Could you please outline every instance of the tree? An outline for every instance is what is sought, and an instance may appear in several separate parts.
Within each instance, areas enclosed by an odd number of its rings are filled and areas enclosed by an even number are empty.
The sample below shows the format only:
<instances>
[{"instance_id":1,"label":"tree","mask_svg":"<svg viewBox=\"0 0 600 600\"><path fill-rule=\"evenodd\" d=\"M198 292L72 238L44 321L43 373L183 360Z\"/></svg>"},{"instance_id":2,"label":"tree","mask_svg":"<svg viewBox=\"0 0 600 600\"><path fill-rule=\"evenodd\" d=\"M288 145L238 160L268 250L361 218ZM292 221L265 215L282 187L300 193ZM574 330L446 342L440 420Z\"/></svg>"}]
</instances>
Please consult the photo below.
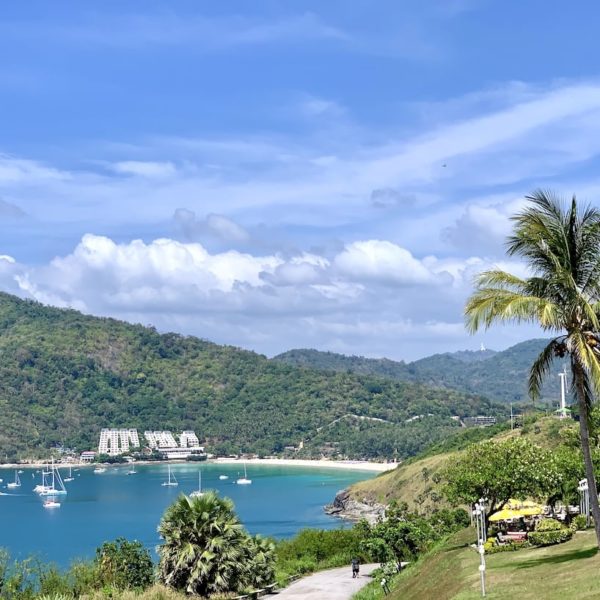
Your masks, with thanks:
<instances>
[{"instance_id":1,"label":"tree","mask_svg":"<svg viewBox=\"0 0 600 600\"><path fill-rule=\"evenodd\" d=\"M541 384L555 357L569 357L573 387L577 397L580 419L580 439L589 489L598 492L589 441L589 413L600 386L600 270L600 211L587 206L580 212L574 196L569 206L551 193L537 190L532 196L527 197L531 204L515 216L513 232L507 243L508 254L524 259L532 276L522 278L501 270L492 270L481 273L476 279L476 289L465 306L466 326L472 332L497 322L526 322L539 324L543 329L556 335L548 344L531 367L529 379L529 394L534 399L539 397ZM590 502L596 531L597 543L600 548L600 509L597 493L590 493Z\"/></svg>"},{"instance_id":2,"label":"tree","mask_svg":"<svg viewBox=\"0 0 600 600\"><path fill-rule=\"evenodd\" d=\"M273 581L273 547L259 538L251 538L238 520L231 500L220 498L213 492L207 492L203 496L192 498L182 495L166 510L161 520L158 531L165 542L158 547L159 560L159 579L167 585L185 593L208 597L215 594L241 591L257 582Z\"/></svg>"},{"instance_id":3,"label":"tree","mask_svg":"<svg viewBox=\"0 0 600 600\"><path fill-rule=\"evenodd\" d=\"M112 542L105 542L96 551L95 561L98 571L99 580L102 585L111 585L121 589L145 589L154 583L154 567L150 554L139 541L129 541L123 538L119 538Z\"/></svg>"},{"instance_id":4,"label":"tree","mask_svg":"<svg viewBox=\"0 0 600 600\"><path fill-rule=\"evenodd\" d=\"M541 448L522 438L511 438L501 441L490 440L471 445L445 470L444 477L447 481L443 491L450 501L472 504L484 497L487 501L486 523L490 515L504 507L511 498L523 499L530 497L545 498L554 493L561 483L561 475L552 453Z\"/></svg>"}]
</instances>

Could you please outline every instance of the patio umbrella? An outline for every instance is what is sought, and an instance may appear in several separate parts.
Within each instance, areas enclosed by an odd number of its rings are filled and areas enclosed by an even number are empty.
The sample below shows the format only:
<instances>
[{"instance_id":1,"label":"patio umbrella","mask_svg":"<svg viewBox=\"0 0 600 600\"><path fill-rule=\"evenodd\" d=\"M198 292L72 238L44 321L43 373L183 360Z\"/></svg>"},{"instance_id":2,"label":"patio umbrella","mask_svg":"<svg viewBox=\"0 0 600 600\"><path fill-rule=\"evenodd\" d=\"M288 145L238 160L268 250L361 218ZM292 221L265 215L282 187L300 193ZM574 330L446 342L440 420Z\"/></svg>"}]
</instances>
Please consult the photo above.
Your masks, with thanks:
<instances>
[{"instance_id":1,"label":"patio umbrella","mask_svg":"<svg viewBox=\"0 0 600 600\"><path fill-rule=\"evenodd\" d=\"M489 517L489 521L499 521L508 520L524 516L522 512L514 510L508 509L502 509Z\"/></svg>"}]
</instances>

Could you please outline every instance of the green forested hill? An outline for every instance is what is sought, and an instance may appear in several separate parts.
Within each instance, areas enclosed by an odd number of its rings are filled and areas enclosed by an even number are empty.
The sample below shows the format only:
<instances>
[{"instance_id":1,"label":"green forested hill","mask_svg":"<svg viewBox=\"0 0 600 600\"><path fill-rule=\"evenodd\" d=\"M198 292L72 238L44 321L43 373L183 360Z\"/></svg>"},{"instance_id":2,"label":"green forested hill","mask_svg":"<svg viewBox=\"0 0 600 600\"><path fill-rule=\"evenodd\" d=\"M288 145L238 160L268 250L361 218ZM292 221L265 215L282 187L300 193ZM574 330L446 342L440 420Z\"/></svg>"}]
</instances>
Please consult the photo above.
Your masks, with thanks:
<instances>
[{"instance_id":1,"label":"green forested hill","mask_svg":"<svg viewBox=\"0 0 600 600\"><path fill-rule=\"evenodd\" d=\"M387 359L373 359L312 350L291 350L277 356L274 360L293 365L299 365L311 368L378 376L400 381L418 382L423 384L450 388L468 393L479 394L501 402L520 402L527 401L527 380L529 368L546 343L544 339L533 339L513 346L502 352L484 351L437 354L411 363L398 362ZM546 401L558 401L558 377L549 377L543 389L543 396ZM559 371L561 367L557 362L555 372Z\"/></svg>"},{"instance_id":2,"label":"green forested hill","mask_svg":"<svg viewBox=\"0 0 600 600\"><path fill-rule=\"evenodd\" d=\"M341 372L326 372L283 364L254 353L174 334L158 334L154 329L109 319L92 317L74 311L51 308L0 293L0 458L8 459L37 455L45 448L58 443L81 450L95 447L101 427L134 427L140 430L193 428L213 451L253 451L270 454L306 439L306 454L318 454L323 447L335 447L348 456L409 456L456 431L457 425L450 415L501 414L504 409L480 397L403 382ZM425 418L406 423L407 418L423 414ZM381 419L377 421L359 419L355 416Z\"/></svg>"}]
</instances>

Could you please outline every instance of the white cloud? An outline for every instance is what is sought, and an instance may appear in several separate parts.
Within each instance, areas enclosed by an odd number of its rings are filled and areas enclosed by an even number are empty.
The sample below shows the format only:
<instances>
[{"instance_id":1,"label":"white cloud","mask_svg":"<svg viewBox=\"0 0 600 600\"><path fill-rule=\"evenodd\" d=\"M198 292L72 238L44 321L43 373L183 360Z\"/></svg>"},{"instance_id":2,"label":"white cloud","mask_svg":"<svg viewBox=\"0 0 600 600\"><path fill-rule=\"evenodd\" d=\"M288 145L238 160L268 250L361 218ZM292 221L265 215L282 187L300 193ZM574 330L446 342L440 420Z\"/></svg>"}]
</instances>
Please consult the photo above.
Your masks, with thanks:
<instances>
[{"instance_id":1,"label":"white cloud","mask_svg":"<svg viewBox=\"0 0 600 600\"><path fill-rule=\"evenodd\" d=\"M409 251L391 242L378 240L367 240L353 243L347 246L343 252L336 256L334 263L341 273L353 277L404 284L419 283L427 283L432 281L432 273L425 268L421 262L415 259Z\"/></svg>"},{"instance_id":2,"label":"white cloud","mask_svg":"<svg viewBox=\"0 0 600 600\"><path fill-rule=\"evenodd\" d=\"M118 243L107 237L87 234L69 255L54 258L48 265L37 267L10 264L7 273L19 286L21 294L53 305L76 308L92 314L109 315L203 336L219 342L245 345L272 354L300 344L338 349L356 345L360 353L378 355L388 346L390 356L398 358L418 355L418 347L433 339L450 344L456 344L465 337L457 322L474 273L491 265L477 256L464 260L431 256L420 259L398 245L382 240L353 241L332 256L302 252L286 256L276 254L259 256L233 251L211 253L199 243L184 243L169 239L158 239L148 244L140 240ZM391 342L398 337L405 342L419 337L417 346L396 346ZM4 280L0 259L0 282Z\"/></svg>"},{"instance_id":3,"label":"white cloud","mask_svg":"<svg viewBox=\"0 0 600 600\"><path fill-rule=\"evenodd\" d=\"M115 163L112 167L114 171L120 174L131 175L152 178L160 178L172 176L176 173L176 168L174 164L170 162L162 162L136 161L130 160Z\"/></svg>"}]
</instances>

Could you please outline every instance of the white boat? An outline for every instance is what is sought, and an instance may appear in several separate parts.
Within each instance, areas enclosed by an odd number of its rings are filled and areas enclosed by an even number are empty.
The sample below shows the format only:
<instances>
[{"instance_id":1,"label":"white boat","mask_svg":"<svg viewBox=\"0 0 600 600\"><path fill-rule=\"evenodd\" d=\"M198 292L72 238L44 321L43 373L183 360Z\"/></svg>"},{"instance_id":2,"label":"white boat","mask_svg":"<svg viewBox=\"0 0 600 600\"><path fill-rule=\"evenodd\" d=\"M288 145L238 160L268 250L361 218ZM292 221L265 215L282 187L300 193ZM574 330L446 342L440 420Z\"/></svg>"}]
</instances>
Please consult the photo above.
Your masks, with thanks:
<instances>
[{"instance_id":1,"label":"white boat","mask_svg":"<svg viewBox=\"0 0 600 600\"><path fill-rule=\"evenodd\" d=\"M172 475L170 465L168 467L168 481L163 482L161 486L178 486L178 483L174 475Z\"/></svg>"},{"instance_id":2,"label":"white boat","mask_svg":"<svg viewBox=\"0 0 600 600\"><path fill-rule=\"evenodd\" d=\"M247 477L246 463L244 461L244 477L242 478L238 478L235 482L239 485L248 485L252 483L252 480Z\"/></svg>"},{"instance_id":3,"label":"white boat","mask_svg":"<svg viewBox=\"0 0 600 600\"><path fill-rule=\"evenodd\" d=\"M74 480L74 478L72 475L72 468L73 467L69 466L69 476L65 478L64 477L64 482L70 482Z\"/></svg>"},{"instance_id":4,"label":"white boat","mask_svg":"<svg viewBox=\"0 0 600 600\"><path fill-rule=\"evenodd\" d=\"M223 475L223 474L219 476L219 479L222 480L227 480L229 477L227 475Z\"/></svg>"},{"instance_id":5,"label":"white boat","mask_svg":"<svg viewBox=\"0 0 600 600\"><path fill-rule=\"evenodd\" d=\"M43 504L44 508L50 509L54 508L58 508L62 505L58 502L50 499L51 500L46 500Z\"/></svg>"},{"instance_id":6,"label":"white boat","mask_svg":"<svg viewBox=\"0 0 600 600\"><path fill-rule=\"evenodd\" d=\"M21 470L16 471L19 473L17 474L23 474L23 472L25 471Z\"/></svg>"},{"instance_id":7,"label":"white boat","mask_svg":"<svg viewBox=\"0 0 600 600\"><path fill-rule=\"evenodd\" d=\"M42 470L41 473L42 479L42 483L35 486L33 489L34 492L40 494L47 491L51 489L51 487L48 483L47 477L50 475L50 471Z\"/></svg>"},{"instance_id":8,"label":"white boat","mask_svg":"<svg viewBox=\"0 0 600 600\"><path fill-rule=\"evenodd\" d=\"M98 474L106 472L106 468L104 467L96 467L93 471L93 473Z\"/></svg>"},{"instance_id":9,"label":"white boat","mask_svg":"<svg viewBox=\"0 0 600 600\"><path fill-rule=\"evenodd\" d=\"M65 487L59 471L55 466L52 460L51 468L49 476L51 481L50 485L38 493L42 496L51 496L64 495L68 493Z\"/></svg>"},{"instance_id":10,"label":"white boat","mask_svg":"<svg viewBox=\"0 0 600 600\"><path fill-rule=\"evenodd\" d=\"M21 482L19 476L18 471L15 471L15 478L14 482L10 482L7 484L7 488L12 489L16 488L21 487Z\"/></svg>"},{"instance_id":11,"label":"white boat","mask_svg":"<svg viewBox=\"0 0 600 600\"><path fill-rule=\"evenodd\" d=\"M136 469L135 471L135 466L132 467L132 468L127 471L127 475L132 475L137 473Z\"/></svg>"},{"instance_id":12,"label":"white boat","mask_svg":"<svg viewBox=\"0 0 600 600\"><path fill-rule=\"evenodd\" d=\"M199 480L199 485L198 490L191 492L190 497L201 497L205 494L202 491L201 471L200 469L198 474Z\"/></svg>"}]
</instances>

